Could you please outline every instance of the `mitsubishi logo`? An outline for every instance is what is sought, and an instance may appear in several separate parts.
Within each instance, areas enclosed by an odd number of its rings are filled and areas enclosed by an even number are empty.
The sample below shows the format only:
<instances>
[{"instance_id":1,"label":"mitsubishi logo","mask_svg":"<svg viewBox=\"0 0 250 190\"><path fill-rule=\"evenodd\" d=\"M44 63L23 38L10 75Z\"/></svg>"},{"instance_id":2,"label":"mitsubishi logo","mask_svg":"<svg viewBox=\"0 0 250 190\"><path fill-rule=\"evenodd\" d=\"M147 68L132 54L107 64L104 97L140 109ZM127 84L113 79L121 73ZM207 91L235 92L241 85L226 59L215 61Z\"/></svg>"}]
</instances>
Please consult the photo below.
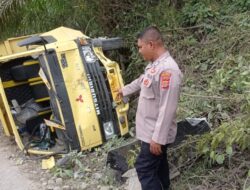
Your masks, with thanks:
<instances>
[{"instance_id":1,"label":"mitsubishi logo","mask_svg":"<svg viewBox=\"0 0 250 190\"><path fill-rule=\"evenodd\" d=\"M84 102L82 98L82 95L78 95L80 96L75 100L78 102L84 103L82 102Z\"/></svg>"}]
</instances>

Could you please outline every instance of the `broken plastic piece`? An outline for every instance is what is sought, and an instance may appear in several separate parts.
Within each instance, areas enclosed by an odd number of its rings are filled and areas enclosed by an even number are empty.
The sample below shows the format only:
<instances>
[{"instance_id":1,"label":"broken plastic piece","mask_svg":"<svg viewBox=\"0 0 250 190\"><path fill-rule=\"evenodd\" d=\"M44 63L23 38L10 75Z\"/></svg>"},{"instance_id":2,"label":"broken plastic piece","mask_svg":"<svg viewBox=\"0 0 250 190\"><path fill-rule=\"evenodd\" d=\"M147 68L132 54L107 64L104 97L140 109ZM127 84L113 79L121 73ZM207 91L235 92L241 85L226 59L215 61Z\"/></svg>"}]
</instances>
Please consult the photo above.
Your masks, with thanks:
<instances>
[{"instance_id":1,"label":"broken plastic piece","mask_svg":"<svg viewBox=\"0 0 250 190\"><path fill-rule=\"evenodd\" d=\"M44 170L53 168L55 165L55 160L53 156L51 156L51 157L47 159L43 159L42 162L42 169L44 169Z\"/></svg>"}]
</instances>

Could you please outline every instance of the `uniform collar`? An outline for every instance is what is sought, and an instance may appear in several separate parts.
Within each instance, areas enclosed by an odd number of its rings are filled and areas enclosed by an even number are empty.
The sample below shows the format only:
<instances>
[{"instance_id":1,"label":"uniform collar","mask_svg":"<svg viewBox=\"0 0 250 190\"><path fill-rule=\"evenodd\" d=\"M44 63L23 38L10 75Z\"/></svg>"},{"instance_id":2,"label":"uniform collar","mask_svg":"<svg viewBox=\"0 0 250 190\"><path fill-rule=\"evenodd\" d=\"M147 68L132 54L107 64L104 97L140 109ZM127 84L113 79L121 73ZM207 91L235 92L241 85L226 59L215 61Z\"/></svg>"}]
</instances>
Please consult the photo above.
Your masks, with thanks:
<instances>
[{"instance_id":1,"label":"uniform collar","mask_svg":"<svg viewBox=\"0 0 250 190\"><path fill-rule=\"evenodd\" d=\"M170 56L169 52L167 51L165 52L160 56L153 62L149 62L149 63L146 68L146 70L151 68L152 67L157 66L161 61L169 56Z\"/></svg>"},{"instance_id":2,"label":"uniform collar","mask_svg":"<svg viewBox=\"0 0 250 190\"><path fill-rule=\"evenodd\" d=\"M155 66L160 63L163 59L165 59L169 56L170 56L169 52L167 51L165 52L160 56L152 63L153 65L154 66Z\"/></svg>"}]
</instances>

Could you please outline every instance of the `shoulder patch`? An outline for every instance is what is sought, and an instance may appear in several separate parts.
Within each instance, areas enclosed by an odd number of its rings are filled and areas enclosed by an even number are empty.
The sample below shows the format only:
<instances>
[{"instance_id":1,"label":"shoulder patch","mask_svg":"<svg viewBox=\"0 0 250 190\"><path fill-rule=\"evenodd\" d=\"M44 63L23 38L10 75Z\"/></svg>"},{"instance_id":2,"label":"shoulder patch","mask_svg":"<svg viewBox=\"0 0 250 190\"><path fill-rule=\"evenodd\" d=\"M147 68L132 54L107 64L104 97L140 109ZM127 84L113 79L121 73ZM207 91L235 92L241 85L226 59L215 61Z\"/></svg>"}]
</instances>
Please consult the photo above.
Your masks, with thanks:
<instances>
[{"instance_id":1,"label":"shoulder patch","mask_svg":"<svg viewBox=\"0 0 250 190\"><path fill-rule=\"evenodd\" d=\"M171 76L171 73L167 72L162 72L160 76L161 85L161 89L168 89L169 87L170 80Z\"/></svg>"}]
</instances>

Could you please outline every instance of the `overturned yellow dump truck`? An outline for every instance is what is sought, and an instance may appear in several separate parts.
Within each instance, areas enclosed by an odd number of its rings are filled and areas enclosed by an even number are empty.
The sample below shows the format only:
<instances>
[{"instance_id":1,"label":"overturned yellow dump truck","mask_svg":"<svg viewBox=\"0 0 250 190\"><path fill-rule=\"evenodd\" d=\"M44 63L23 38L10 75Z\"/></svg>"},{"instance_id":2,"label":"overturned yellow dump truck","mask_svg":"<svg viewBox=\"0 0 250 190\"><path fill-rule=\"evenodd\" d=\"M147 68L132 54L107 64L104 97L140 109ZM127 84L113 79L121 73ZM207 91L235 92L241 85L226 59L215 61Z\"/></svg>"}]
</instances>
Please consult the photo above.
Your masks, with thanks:
<instances>
[{"instance_id":1,"label":"overturned yellow dump truck","mask_svg":"<svg viewBox=\"0 0 250 190\"><path fill-rule=\"evenodd\" d=\"M123 82L118 63L110 60L104 55L103 51L113 50L121 46L121 39L117 38L106 39L102 38L91 39L79 31L64 27L60 27L51 31L38 35L9 39L0 44L0 117L4 132L7 136L14 135L16 141L20 149L25 150L29 153L40 154L45 154L66 153L71 150L85 150L100 145L115 135L122 136L128 134L128 127L127 116L128 104L123 102L117 95L117 89L123 86Z\"/></svg>"}]
</instances>

